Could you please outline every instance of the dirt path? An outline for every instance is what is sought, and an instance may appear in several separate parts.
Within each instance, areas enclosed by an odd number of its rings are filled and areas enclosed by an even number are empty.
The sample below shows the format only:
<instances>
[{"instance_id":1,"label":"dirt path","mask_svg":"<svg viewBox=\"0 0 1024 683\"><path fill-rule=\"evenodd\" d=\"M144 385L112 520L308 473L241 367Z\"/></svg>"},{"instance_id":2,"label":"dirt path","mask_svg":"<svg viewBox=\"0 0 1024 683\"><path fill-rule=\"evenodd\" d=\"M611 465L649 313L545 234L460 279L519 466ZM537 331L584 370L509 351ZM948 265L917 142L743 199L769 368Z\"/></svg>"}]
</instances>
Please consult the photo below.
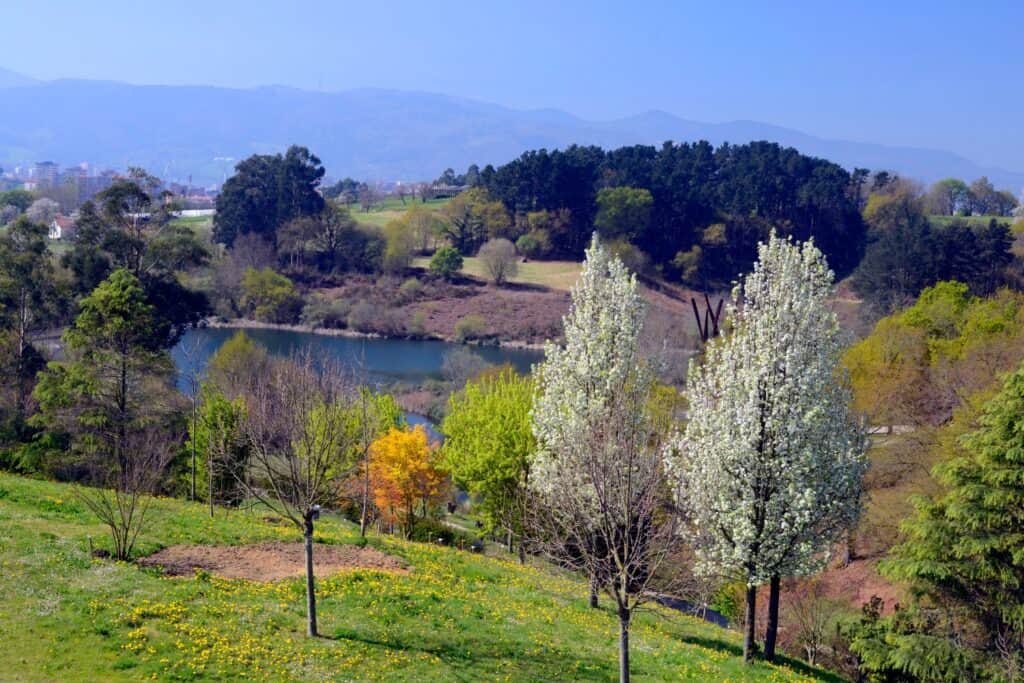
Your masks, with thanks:
<instances>
[{"instance_id":1,"label":"dirt path","mask_svg":"<svg viewBox=\"0 0 1024 683\"><path fill-rule=\"evenodd\" d=\"M304 572L303 544L296 542L268 542L259 544L236 546L178 545L167 547L139 561L140 566L161 566L169 576L192 576L196 567L227 578L238 578L252 581L267 582L300 575ZM314 549L314 573L320 577L350 569L372 569L400 573L408 573L407 565L400 559L371 548L362 548L352 545L331 545L315 544Z\"/></svg>"}]
</instances>

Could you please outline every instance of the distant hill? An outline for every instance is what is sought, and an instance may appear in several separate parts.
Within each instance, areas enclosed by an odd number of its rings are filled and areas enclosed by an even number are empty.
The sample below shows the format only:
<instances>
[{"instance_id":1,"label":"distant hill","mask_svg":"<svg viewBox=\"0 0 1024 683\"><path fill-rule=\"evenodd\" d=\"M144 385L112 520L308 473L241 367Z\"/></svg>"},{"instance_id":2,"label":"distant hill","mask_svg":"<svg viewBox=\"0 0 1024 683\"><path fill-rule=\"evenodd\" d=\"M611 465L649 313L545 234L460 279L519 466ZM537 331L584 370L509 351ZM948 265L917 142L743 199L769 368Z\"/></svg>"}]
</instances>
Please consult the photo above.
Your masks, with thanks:
<instances>
[{"instance_id":1,"label":"distant hill","mask_svg":"<svg viewBox=\"0 0 1024 683\"><path fill-rule=\"evenodd\" d=\"M751 121L707 124L653 111L614 121L588 121L558 110L517 110L482 102L436 94L370 89L325 93L274 86L246 90L198 86L142 86L100 81L66 80L39 82L0 70L0 164L6 167L49 159L65 164L87 161L102 166L140 165L165 178L182 180L191 174L196 182L219 181L231 173L234 162L254 153L276 152L293 143L305 144L321 157L330 175L386 180L435 178L446 166L461 171L471 163L503 163L529 149L563 147L575 143L612 147L637 143L658 144L666 140L744 143L765 138L845 165L894 170L927 182L952 175L970 180L984 174L998 186L1020 192L1024 186L1024 173L983 167L950 152L821 139L794 130Z\"/></svg>"},{"instance_id":2,"label":"distant hill","mask_svg":"<svg viewBox=\"0 0 1024 683\"><path fill-rule=\"evenodd\" d=\"M36 84L40 81L6 69L0 68L0 88L23 86Z\"/></svg>"}]
</instances>

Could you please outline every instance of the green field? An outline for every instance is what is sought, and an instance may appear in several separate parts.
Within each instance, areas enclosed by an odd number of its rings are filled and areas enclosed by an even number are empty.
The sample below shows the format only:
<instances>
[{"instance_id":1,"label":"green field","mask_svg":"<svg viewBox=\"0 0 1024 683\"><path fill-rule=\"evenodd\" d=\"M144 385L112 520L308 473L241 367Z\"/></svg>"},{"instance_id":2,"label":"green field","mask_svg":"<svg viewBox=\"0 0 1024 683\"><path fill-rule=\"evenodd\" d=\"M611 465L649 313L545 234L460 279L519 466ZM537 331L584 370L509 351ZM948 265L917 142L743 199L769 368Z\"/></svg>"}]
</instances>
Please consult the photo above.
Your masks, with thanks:
<instances>
[{"instance_id":1,"label":"green field","mask_svg":"<svg viewBox=\"0 0 1024 683\"><path fill-rule=\"evenodd\" d=\"M213 216L198 216L194 217L182 217L174 219L170 224L182 226L189 228L203 241L208 242L212 240Z\"/></svg>"},{"instance_id":2,"label":"green field","mask_svg":"<svg viewBox=\"0 0 1024 683\"><path fill-rule=\"evenodd\" d=\"M289 579L265 584L223 579L202 572L191 578L165 578L158 570L91 558L88 545L107 546L105 529L97 524L68 486L0 474L0 634L0 679L25 681L252 680L381 680L404 681L507 680L613 680L616 676L616 619L609 608L587 609L584 583L546 570L430 545L409 543L389 537L371 537L370 545L404 559L412 568L408 575L358 569L318 579L321 638L304 636L303 580ZM639 616L633 630L633 670L638 680L749 681L840 680L801 666L742 665L737 635L688 617L662 611ZM140 537L139 552L146 553L177 543L240 544L262 540L297 539L294 529L267 521L259 513L220 511L212 521L201 505L160 498L153 503L151 527ZM357 540L351 524L325 519L316 534L322 543L343 544Z\"/></svg>"},{"instance_id":3,"label":"green field","mask_svg":"<svg viewBox=\"0 0 1024 683\"><path fill-rule=\"evenodd\" d=\"M574 261L530 261L526 263L520 263L518 274L508 280L513 283L540 285L551 289L568 291L576 282L581 270L582 264ZM465 257L461 273L482 279L488 279L484 267L480 259L476 257ZM425 268L429 267L429 257L420 257L413 260L413 266Z\"/></svg>"},{"instance_id":4,"label":"green field","mask_svg":"<svg viewBox=\"0 0 1024 683\"><path fill-rule=\"evenodd\" d=\"M987 226L992 219L1005 223L1013 224L1015 220L1013 217L999 216L962 216L934 215L929 215L928 218L933 225L944 227L957 220L963 221L968 225L975 228Z\"/></svg>"},{"instance_id":5,"label":"green field","mask_svg":"<svg viewBox=\"0 0 1024 683\"><path fill-rule=\"evenodd\" d=\"M367 223L381 227L391 220L399 218L409 208L415 204L425 206L435 210L447 203L450 199L439 199L429 200L424 203L417 199L407 198L404 204L397 197L387 197L380 203L371 208L368 212L364 212L357 203L349 207L353 218L360 223Z\"/></svg>"}]
</instances>

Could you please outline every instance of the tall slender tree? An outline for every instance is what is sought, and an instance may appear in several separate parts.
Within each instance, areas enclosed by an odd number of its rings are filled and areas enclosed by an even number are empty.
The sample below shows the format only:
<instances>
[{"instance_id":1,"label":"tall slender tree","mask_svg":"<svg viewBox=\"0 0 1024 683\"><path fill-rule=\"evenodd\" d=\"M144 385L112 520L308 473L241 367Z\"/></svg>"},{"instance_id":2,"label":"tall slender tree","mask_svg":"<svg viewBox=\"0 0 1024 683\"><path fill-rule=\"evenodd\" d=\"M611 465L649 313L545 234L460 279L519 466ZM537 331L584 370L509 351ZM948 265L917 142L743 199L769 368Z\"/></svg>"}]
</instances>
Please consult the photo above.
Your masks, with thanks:
<instances>
[{"instance_id":1,"label":"tall slender tree","mask_svg":"<svg viewBox=\"0 0 1024 683\"><path fill-rule=\"evenodd\" d=\"M691 521L700 570L740 576L747 586L744 658L749 662L755 651L754 629L757 587L766 583L771 585L764 656L774 658L780 578L809 574L822 566L831 547L858 518L861 500L861 479L866 467L864 430L849 410L850 390L836 370L842 345L837 317L828 305L833 277L822 254L810 242L798 245L774 235L759 247L759 262L735 289L728 311L733 332L708 344L702 363L692 363L687 383L690 411L687 426L666 452L668 463L679 476L679 501Z\"/></svg>"},{"instance_id":2,"label":"tall slender tree","mask_svg":"<svg viewBox=\"0 0 1024 683\"><path fill-rule=\"evenodd\" d=\"M531 414L538 450L531 467L530 485L536 545L552 559L585 572L614 602L619 622L620 681L630 681L629 636L633 612L652 596L656 576L663 581L677 535L677 518L666 499L667 485L655 420L648 410L653 382L652 370L637 351L645 310L635 277L593 237L580 280L572 292L572 306L564 321L565 345L546 344L546 360L538 369L538 387Z\"/></svg>"}]
</instances>

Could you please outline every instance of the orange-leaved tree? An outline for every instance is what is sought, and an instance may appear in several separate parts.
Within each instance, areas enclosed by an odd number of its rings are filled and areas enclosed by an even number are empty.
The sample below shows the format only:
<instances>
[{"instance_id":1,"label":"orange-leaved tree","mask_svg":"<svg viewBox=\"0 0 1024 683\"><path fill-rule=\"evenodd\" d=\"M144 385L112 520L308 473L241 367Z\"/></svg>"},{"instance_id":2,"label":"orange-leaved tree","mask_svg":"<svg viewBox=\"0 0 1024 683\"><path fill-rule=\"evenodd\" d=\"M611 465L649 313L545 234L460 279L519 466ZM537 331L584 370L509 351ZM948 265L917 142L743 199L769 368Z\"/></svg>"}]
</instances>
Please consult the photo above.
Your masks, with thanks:
<instances>
[{"instance_id":1,"label":"orange-leaved tree","mask_svg":"<svg viewBox=\"0 0 1024 683\"><path fill-rule=\"evenodd\" d=\"M405 535L409 536L418 515L425 516L429 510L439 504L448 493L448 475L440 466L440 458L436 444L430 443L423 425L418 425L412 429L392 428L370 446L370 478L376 504L385 519L402 525Z\"/></svg>"}]
</instances>

